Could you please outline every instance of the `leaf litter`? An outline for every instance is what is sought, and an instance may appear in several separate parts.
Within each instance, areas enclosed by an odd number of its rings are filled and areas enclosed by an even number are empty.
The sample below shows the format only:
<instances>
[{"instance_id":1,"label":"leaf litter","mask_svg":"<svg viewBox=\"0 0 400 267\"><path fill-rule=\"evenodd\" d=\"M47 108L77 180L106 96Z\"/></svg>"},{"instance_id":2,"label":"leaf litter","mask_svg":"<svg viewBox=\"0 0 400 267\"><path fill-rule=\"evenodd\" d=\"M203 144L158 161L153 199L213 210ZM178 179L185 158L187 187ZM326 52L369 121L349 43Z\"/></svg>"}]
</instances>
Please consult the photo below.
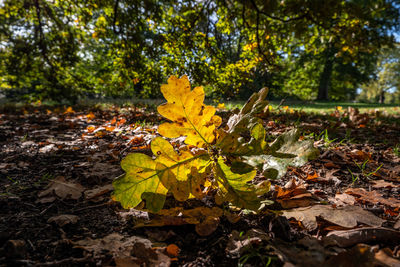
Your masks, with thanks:
<instances>
[{"instance_id":1,"label":"leaf litter","mask_svg":"<svg viewBox=\"0 0 400 267\"><path fill-rule=\"evenodd\" d=\"M198 206L215 207L206 194L201 200L189 200L179 212L169 215L180 224L170 225L162 216L158 219L149 214L121 217L127 211L109 200L111 179L122 174L118 163L128 152L137 151L150 155L149 142L157 136L154 126L160 122L160 117L147 107L119 108L84 110L74 107L48 111L44 109L22 113L17 110L3 114L0 123L2 149L0 167L2 194L0 198L2 209L0 223L0 248L10 256L0 258L0 264L16 265L27 264L36 265L45 264L61 265L104 264L121 266L170 263L180 266L187 264L198 265L209 265L221 263L237 265L241 258L254 266L270 257L272 266L287 264L314 266L318 265L329 266L350 263L367 266L371 263L386 266L397 266L400 255L397 239L399 231L399 158L393 152L400 128L397 115L388 116L371 113L360 114L350 109L335 116L284 112L270 112L263 122L271 135L278 135L292 127L297 120L304 136L313 133L321 155L302 167L293 166L280 180L271 180L271 191L266 193L267 198L276 200L274 204L267 203L259 213L238 211L233 206L216 218L201 210L201 221L184 210L199 212ZM322 129L328 129L329 138L337 138L336 142L328 143L316 139ZM297 204L291 207L276 206L279 199ZM200 236L196 231L196 225L202 225L210 232ZM290 212L297 212L297 219L278 216L281 212L290 216ZM157 219L163 225L135 227L145 223L156 223ZM177 204L167 196L166 205L174 208ZM183 140L178 139L173 148L184 146ZM300 214L309 214L304 226ZM172 244L179 248L179 253L166 253L174 250ZM219 114L225 121L228 111ZM153 123L151 127L137 121ZM264 180L259 173L255 179Z\"/></svg>"}]
</instances>

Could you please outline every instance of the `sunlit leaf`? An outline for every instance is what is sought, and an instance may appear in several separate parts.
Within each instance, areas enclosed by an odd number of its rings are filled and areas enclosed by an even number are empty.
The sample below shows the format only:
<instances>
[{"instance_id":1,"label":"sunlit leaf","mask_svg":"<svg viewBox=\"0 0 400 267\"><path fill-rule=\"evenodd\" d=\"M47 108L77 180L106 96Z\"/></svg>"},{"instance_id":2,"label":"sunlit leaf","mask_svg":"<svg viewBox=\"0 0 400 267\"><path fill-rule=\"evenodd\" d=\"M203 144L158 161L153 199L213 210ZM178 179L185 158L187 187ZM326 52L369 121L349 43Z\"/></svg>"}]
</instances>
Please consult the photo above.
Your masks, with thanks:
<instances>
[{"instance_id":1,"label":"sunlit leaf","mask_svg":"<svg viewBox=\"0 0 400 267\"><path fill-rule=\"evenodd\" d=\"M256 170L243 174L238 174L231 171L230 167L226 165L222 157L220 157L217 162L213 165L214 172L217 176L217 181L221 190L217 194L216 198L216 202L221 204L224 201L228 201L236 206L254 210L257 210L260 205L260 202L257 196L256 191L253 185L248 183L254 178L256 174Z\"/></svg>"},{"instance_id":2,"label":"sunlit leaf","mask_svg":"<svg viewBox=\"0 0 400 267\"><path fill-rule=\"evenodd\" d=\"M288 166L298 167L304 165L307 161L315 158L319 155L319 151L313 146L313 142L310 140L299 141L300 134L298 130L292 130L280 136L270 145L270 155L262 155L244 156L244 162L261 170L266 178L275 179L280 177L285 174Z\"/></svg>"},{"instance_id":3,"label":"sunlit leaf","mask_svg":"<svg viewBox=\"0 0 400 267\"><path fill-rule=\"evenodd\" d=\"M195 155L188 151L175 152L171 144L161 137L157 137L151 143L151 149L156 157L154 160L150 157L144 154L137 153L129 154L121 163L122 168L127 172L124 176L114 181L113 185L115 189L114 195L114 199L121 202L124 208L136 207L142 200L146 200L146 207L153 212L157 212L163 207L166 193L170 191L178 201L184 201L188 199L191 193L194 196L200 196L199 188L205 181L204 175L199 174L209 162L208 154L200 153Z\"/></svg>"},{"instance_id":4,"label":"sunlit leaf","mask_svg":"<svg viewBox=\"0 0 400 267\"><path fill-rule=\"evenodd\" d=\"M214 107L203 104L204 100L204 91L202 87L195 87L192 91L187 75L180 78L172 76L168 79L168 84L164 84L161 88L162 93L168 102L159 106L157 111L164 117L172 121L171 123L164 123L159 126L158 130L161 135L171 138L182 136L187 136L185 143L191 145L202 147L213 142L215 138L214 130L223 122L219 116L214 115L216 111Z\"/></svg>"},{"instance_id":5,"label":"sunlit leaf","mask_svg":"<svg viewBox=\"0 0 400 267\"><path fill-rule=\"evenodd\" d=\"M160 201L159 195L164 195L164 199L165 201L165 196L168 191L158 178L156 167L157 163L150 157L144 154L136 153L131 153L121 161L121 166L127 174L117 179L113 182L114 190L114 194L113 196L114 200L119 201L124 208L129 208L137 206L143 200L141 195L145 192L153 193L153 195L147 195L146 199L150 202L154 200L158 205L152 204L153 208L152 210L156 212L163 207L164 201Z\"/></svg>"}]
</instances>

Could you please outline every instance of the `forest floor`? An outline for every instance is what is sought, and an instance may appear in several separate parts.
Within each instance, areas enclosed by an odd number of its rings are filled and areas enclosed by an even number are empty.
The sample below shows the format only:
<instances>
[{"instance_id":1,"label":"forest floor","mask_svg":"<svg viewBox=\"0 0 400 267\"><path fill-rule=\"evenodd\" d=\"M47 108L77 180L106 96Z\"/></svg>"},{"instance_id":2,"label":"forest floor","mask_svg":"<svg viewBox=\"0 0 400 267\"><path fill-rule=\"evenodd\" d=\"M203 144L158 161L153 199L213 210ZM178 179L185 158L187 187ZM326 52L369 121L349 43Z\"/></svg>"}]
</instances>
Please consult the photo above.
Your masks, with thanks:
<instances>
[{"instance_id":1,"label":"forest floor","mask_svg":"<svg viewBox=\"0 0 400 267\"><path fill-rule=\"evenodd\" d=\"M329 114L318 114L298 112L286 107L272 113L263 120L268 133L272 138L294 127L300 128L304 138L312 138L320 153L319 157L298 168L290 168L282 179L272 181L272 187L267 197L275 202L258 213L232 209L210 226L210 234L202 237L195 231L197 227L188 220L153 215L143 211L122 209L120 204L111 200L112 180L124 173L120 166L121 159L131 152L149 153L149 143L157 134L157 125L163 120L153 109L143 106L124 108L113 107L109 109L69 107L49 109L41 106L0 111L0 266L260 266L400 266L400 110L390 114L383 111L358 112L352 108L335 111ZM168 199L169 203L184 210L202 205L211 209L214 204L208 200L182 203ZM229 115L229 111L221 110L220 114L225 120Z\"/></svg>"}]
</instances>

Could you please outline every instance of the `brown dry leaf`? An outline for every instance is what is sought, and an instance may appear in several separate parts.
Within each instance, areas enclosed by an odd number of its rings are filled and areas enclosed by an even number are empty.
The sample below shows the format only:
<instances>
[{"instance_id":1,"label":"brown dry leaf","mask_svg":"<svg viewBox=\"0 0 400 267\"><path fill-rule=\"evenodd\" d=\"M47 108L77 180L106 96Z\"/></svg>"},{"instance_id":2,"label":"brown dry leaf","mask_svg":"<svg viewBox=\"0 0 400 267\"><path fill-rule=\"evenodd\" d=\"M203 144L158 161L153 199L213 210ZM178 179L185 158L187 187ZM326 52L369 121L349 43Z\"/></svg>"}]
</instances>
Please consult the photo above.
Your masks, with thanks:
<instances>
[{"instance_id":1,"label":"brown dry leaf","mask_svg":"<svg viewBox=\"0 0 400 267\"><path fill-rule=\"evenodd\" d=\"M310 205L314 203L317 198L310 192L305 188L304 184L296 183L294 178L286 184L284 188L276 186L277 195L276 196L276 201L284 208L305 207Z\"/></svg>"},{"instance_id":2,"label":"brown dry leaf","mask_svg":"<svg viewBox=\"0 0 400 267\"><path fill-rule=\"evenodd\" d=\"M221 208L215 207L211 208L205 207L199 207L192 209L185 209L177 207L178 208L164 209L156 214L151 214L153 215L151 219L147 216L142 217L135 216L136 222L134 228L147 227L154 227L170 225L175 225L194 224L197 233L202 236L207 236L213 233L217 228L219 224L220 218L224 213Z\"/></svg>"},{"instance_id":3,"label":"brown dry leaf","mask_svg":"<svg viewBox=\"0 0 400 267\"><path fill-rule=\"evenodd\" d=\"M334 175L333 174L340 170L338 169L333 169L326 172L325 177L322 177L316 173L312 174L308 174L306 180L310 182L329 183L332 181L334 182L335 186L337 186L342 182Z\"/></svg>"},{"instance_id":4,"label":"brown dry leaf","mask_svg":"<svg viewBox=\"0 0 400 267\"><path fill-rule=\"evenodd\" d=\"M346 194L348 194L352 195L356 197L358 201L363 201L368 202L374 204L380 203L389 206L393 208L400 208L400 200L398 200L394 198L389 198L387 199L382 197L382 196L379 192L375 191L368 191L362 188L350 188L345 191Z\"/></svg>"},{"instance_id":5,"label":"brown dry leaf","mask_svg":"<svg viewBox=\"0 0 400 267\"><path fill-rule=\"evenodd\" d=\"M330 198L328 199L336 205L339 206L353 205L356 203L356 199L352 196L347 194L337 193L336 194L334 198Z\"/></svg>"},{"instance_id":6,"label":"brown dry leaf","mask_svg":"<svg viewBox=\"0 0 400 267\"><path fill-rule=\"evenodd\" d=\"M95 188L90 190L86 190L84 193L85 198L86 200L95 198L105 194L113 190L112 184L111 184Z\"/></svg>"},{"instance_id":7,"label":"brown dry leaf","mask_svg":"<svg viewBox=\"0 0 400 267\"><path fill-rule=\"evenodd\" d=\"M384 248L375 253L375 261L381 266L397 267L400 266L400 260L393 258L393 254L391 250L388 248Z\"/></svg>"},{"instance_id":8,"label":"brown dry leaf","mask_svg":"<svg viewBox=\"0 0 400 267\"><path fill-rule=\"evenodd\" d=\"M375 184L371 187L376 188L392 188L399 187L399 186L394 184L390 182L387 182L383 180L377 180L372 182Z\"/></svg>"},{"instance_id":9,"label":"brown dry leaf","mask_svg":"<svg viewBox=\"0 0 400 267\"><path fill-rule=\"evenodd\" d=\"M85 189L82 185L75 183L67 182L63 176L59 176L54 180L49 183L46 189L38 194L39 197L43 197L48 196L54 193L54 194L62 199L70 199L77 200L81 197L82 193Z\"/></svg>"},{"instance_id":10,"label":"brown dry leaf","mask_svg":"<svg viewBox=\"0 0 400 267\"><path fill-rule=\"evenodd\" d=\"M352 159L356 160L361 161L371 160L372 154L361 150L355 149L351 151L349 155Z\"/></svg>"},{"instance_id":11,"label":"brown dry leaf","mask_svg":"<svg viewBox=\"0 0 400 267\"><path fill-rule=\"evenodd\" d=\"M96 239L86 238L86 239L73 242L74 248L81 248L91 253L93 257L98 257L105 253L109 253L113 255L114 259L118 262L118 266L150 266L154 267L159 266L170 266L170 261L169 257L152 249L152 243L147 239L135 236L125 237L117 233L113 233L102 238Z\"/></svg>"},{"instance_id":12,"label":"brown dry leaf","mask_svg":"<svg viewBox=\"0 0 400 267\"><path fill-rule=\"evenodd\" d=\"M277 199L289 199L295 196L310 193L311 196L311 193L307 191L304 185L305 184L297 183L295 179L294 178L291 180L282 188L278 186L276 186L277 195L276 196Z\"/></svg>"},{"instance_id":13,"label":"brown dry leaf","mask_svg":"<svg viewBox=\"0 0 400 267\"><path fill-rule=\"evenodd\" d=\"M63 214L63 215L54 216L50 218L49 218L47 222L50 223L54 222L55 223L59 226L61 227L68 224L74 224L78 222L79 218L78 216L74 215L67 214Z\"/></svg>"},{"instance_id":14,"label":"brown dry leaf","mask_svg":"<svg viewBox=\"0 0 400 267\"><path fill-rule=\"evenodd\" d=\"M378 217L369 212L364 210L360 207L356 206L348 206L337 208L336 209L330 206L322 205L316 205L311 207L306 207L289 210L283 212L283 216L287 217L288 219L293 218L297 220L302 222L303 226L310 231L315 230L318 226L316 217L320 217L330 222L343 227L348 228L353 228L357 226L357 223L361 223L366 224L372 226L381 226L384 221Z\"/></svg>"},{"instance_id":15,"label":"brown dry leaf","mask_svg":"<svg viewBox=\"0 0 400 267\"><path fill-rule=\"evenodd\" d=\"M331 168L338 169L341 167L331 161L327 161L329 162L324 163L324 166L327 168Z\"/></svg>"},{"instance_id":16,"label":"brown dry leaf","mask_svg":"<svg viewBox=\"0 0 400 267\"><path fill-rule=\"evenodd\" d=\"M400 232L389 228L377 227L366 227L362 228L346 230L342 230L329 232L326 237L323 237L323 241L325 246L329 246L350 247L360 243L368 243L372 242L379 243L394 243L400 239Z\"/></svg>"}]
</instances>

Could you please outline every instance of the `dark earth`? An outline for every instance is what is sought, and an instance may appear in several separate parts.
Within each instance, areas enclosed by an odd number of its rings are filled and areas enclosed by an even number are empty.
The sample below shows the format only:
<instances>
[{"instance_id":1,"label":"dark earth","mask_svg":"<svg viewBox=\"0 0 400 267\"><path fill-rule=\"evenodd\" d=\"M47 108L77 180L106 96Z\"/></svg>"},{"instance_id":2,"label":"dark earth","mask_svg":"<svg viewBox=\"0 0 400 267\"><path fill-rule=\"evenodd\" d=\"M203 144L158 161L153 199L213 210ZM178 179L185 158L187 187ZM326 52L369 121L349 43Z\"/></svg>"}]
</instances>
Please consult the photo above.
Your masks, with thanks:
<instances>
[{"instance_id":1,"label":"dark earth","mask_svg":"<svg viewBox=\"0 0 400 267\"><path fill-rule=\"evenodd\" d=\"M394 266L400 266L400 110L395 114L388 114L384 111L373 111L359 114L355 109L337 110L331 114L308 114L284 108L263 116L263 122L271 139L294 127L300 128L304 138L313 138L320 153L319 157L298 168L290 167L283 178L272 182L271 190L264 198L272 200L258 213L230 208L227 214L214 222L216 230L207 236L198 235L194 224L171 223L162 217L133 210L125 210L111 199L112 180L124 173L119 164L128 153L137 152L150 153L148 144L157 134L157 126L162 120L153 107L143 106L119 108L27 106L17 108L7 105L0 113L0 266ZM305 218L316 220L316 224L311 226L303 219L285 216L284 210L318 207L327 211L311 216L306 213ZM166 206L188 209L204 206L210 208L215 206L211 196L201 201L177 202L170 197ZM133 227L157 217L165 226ZM230 112L221 110L220 114L226 122ZM349 224L345 219L362 214ZM178 145L182 140L177 139L174 144Z\"/></svg>"}]
</instances>

